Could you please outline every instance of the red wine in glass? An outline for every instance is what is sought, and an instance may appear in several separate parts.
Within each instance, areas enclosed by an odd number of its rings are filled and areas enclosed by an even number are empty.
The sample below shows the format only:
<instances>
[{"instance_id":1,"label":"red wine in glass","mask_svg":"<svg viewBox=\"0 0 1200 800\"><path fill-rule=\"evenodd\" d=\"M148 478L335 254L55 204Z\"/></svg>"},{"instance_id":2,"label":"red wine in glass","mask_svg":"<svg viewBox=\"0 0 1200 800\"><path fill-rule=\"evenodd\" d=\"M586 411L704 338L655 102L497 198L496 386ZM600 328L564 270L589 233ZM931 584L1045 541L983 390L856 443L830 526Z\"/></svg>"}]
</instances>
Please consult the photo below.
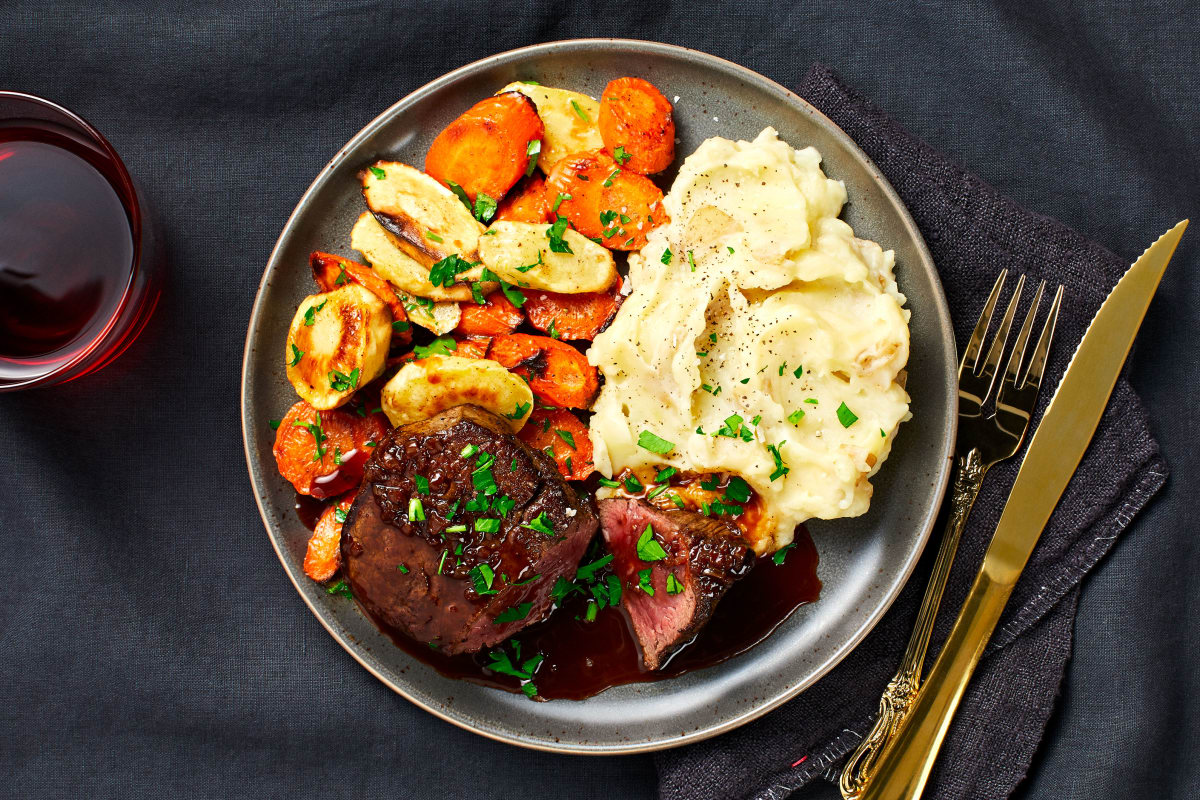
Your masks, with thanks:
<instances>
[{"instance_id":1,"label":"red wine in glass","mask_svg":"<svg viewBox=\"0 0 1200 800\"><path fill-rule=\"evenodd\" d=\"M0 92L0 390L61 383L105 365L123 351L144 326L157 300L157 281L148 267L146 232L135 187L115 151L90 125L64 109L31 96Z\"/></svg>"}]
</instances>

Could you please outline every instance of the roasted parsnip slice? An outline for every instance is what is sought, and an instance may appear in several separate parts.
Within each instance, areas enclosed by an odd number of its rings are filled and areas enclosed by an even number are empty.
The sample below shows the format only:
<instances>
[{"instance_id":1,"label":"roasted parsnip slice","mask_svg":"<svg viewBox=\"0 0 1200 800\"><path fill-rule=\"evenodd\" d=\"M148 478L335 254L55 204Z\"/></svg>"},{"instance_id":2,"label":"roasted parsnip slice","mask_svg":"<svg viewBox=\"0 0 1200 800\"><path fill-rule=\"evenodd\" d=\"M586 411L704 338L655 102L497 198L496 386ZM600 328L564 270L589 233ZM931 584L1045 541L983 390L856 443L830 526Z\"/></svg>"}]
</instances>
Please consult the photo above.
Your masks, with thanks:
<instances>
[{"instance_id":1,"label":"roasted parsnip slice","mask_svg":"<svg viewBox=\"0 0 1200 800\"><path fill-rule=\"evenodd\" d=\"M428 174L400 162L379 161L360 174L363 195L369 210L401 249L428 270L433 264L450 256L457 256L468 262L478 261L476 254L479 237L485 229L454 193Z\"/></svg>"},{"instance_id":2,"label":"roasted parsnip slice","mask_svg":"<svg viewBox=\"0 0 1200 800\"><path fill-rule=\"evenodd\" d=\"M522 82L514 82L504 87L498 94L514 91L524 94L530 98L536 106L544 127L544 133L538 165L544 172L548 172L558 160L571 153L603 148L603 140L598 126L600 103L592 98L578 92Z\"/></svg>"},{"instance_id":3,"label":"roasted parsnip slice","mask_svg":"<svg viewBox=\"0 0 1200 800\"><path fill-rule=\"evenodd\" d=\"M378 377L383 371L391 339L391 313L377 296L360 285L351 283L332 291L306 297L300 304L290 327L284 354L288 378L299 395L314 408L321 410L333 409L345 403L358 389Z\"/></svg>"},{"instance_id":4,"label":"roasted parsnip slice","mask_svg":"<svg viewBox=\"0 0 1200 800\"><path fill-rule=\"evenodd\" d=\"M453 356L434 355L404 365L383 387L381 397L382 409L394 426L429 418L444 410L463 404L473 404L504 417L516 433L522 428L533 407L533 395L526 382L494 361Z\"/></svg>"},{"instance_id":5,"label":"roasted parsnip slice","mask_svg":"<svg viewBox=\"0 0 1200 800\"><path fill-rule=\"evenodd\" d=\"M440 336L445 334L457 327L461 319L461 307L459 303L451 301L435 302L431 303L427 300L417 298L401 293L400 298L411 322L427 329Z\"/></svg>"},{"instance_id":6,"label":"roasted parsnip slice","mask_svg":"<svg viewBox=\"0 0 1200 800\"><path fill-rule=\"evenodd\" d=\"M552 225L507 221L496 222L490 229L491 233L481 239L479 255L485 266L503 281L525 287L563 293L599 292L606 290L618 278L614 260L610 251L565 226L565 220L556 227ZM557 240L559 251L569 248L569 252L556 252L553 244Z\"/></svg>"},{"instance_id":7,"label":"roasted parsnip slice","mask_svg":"<svg viewBox=\"0 0 1200 800\"><path fill-rule=\"evenodd\" d=\"M394 238L390 236L370 213L362 213L351 231L351 247L361 253L377 272L403 293L436 301L457 301L470 300L473 296L468 282L479 280L482 268L478 266L454 276L457 282L447 286L434 286L430 279L431 268L419 263L398 246ZM496 282L483 282L480 288L485 294L497 288Z\"/></svg>"}]
</instances>

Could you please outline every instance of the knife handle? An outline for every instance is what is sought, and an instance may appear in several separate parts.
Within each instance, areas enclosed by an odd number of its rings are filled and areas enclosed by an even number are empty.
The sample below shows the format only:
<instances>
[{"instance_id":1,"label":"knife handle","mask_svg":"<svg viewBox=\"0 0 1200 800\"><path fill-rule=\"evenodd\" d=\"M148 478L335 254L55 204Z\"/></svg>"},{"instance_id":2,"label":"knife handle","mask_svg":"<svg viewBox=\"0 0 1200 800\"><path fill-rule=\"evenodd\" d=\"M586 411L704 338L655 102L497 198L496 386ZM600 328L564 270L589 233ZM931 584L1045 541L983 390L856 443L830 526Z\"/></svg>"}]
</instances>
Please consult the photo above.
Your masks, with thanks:
<instances>
[{"instance_id":1,"label":"knife handle","mask_svg":"<svg viewBox=\"0 0 1200 800\"><path fill-rule=\"evenodd\" d=\"M989 550L950 634L937 659L892 742L881 755L861 800L916 800L922 793L956 709L1015 585L1011 571L1001 569L998 575L993 574L988 565L1003 561Z\"/></svg>"}]
</instances>

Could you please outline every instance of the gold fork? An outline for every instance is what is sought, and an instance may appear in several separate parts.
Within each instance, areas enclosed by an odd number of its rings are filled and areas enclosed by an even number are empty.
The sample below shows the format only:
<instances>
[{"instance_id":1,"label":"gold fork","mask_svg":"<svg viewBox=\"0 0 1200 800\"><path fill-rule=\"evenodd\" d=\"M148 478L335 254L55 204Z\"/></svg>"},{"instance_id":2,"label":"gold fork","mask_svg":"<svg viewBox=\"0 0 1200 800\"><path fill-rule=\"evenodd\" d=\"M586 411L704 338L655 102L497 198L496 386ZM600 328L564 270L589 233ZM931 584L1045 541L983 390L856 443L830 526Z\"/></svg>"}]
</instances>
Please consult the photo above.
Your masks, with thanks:
<instances>
[{"instance_id":1,"label":"gold fork","mask_svg":"<svg viewBox=\"0 0 1200 800\"><path fill-rule=\"evenodd\" d=\"M951 496L951 513L918 616L900 667L882 695L876 723L844 765L839 785L843 799L857 800L873 772L878 758L908 713L921 684L923 667L933 626L962 532L989 467L1014 455L1024 437L1034 408L1063 293L1060 285L1029 362L1024 380L1003 414L984 416L984 408L996 388L998 370L1025 283L1022 275L985 358L978 358L1008 272L1003 270L994 285L961 360L959 371L959 424L956 451L956 474ZM1007 378L1015 384L1046 283L1041 282L1014 345L1006 370Z\"/></svg>"}]
</instances>

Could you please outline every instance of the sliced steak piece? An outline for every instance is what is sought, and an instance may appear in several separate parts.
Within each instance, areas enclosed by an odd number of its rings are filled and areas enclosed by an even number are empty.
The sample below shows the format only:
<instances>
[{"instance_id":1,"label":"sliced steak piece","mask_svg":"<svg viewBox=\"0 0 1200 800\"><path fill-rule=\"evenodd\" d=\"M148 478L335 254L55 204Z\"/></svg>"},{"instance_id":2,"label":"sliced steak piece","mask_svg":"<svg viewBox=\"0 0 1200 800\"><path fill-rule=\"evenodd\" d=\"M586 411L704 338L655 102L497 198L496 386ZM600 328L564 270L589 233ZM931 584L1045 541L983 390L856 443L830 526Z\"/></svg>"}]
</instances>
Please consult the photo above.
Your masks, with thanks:
<instances>
[{"instance_id":1,"label":"sliced steak piece","mask_svg":"<svg viewBox=\"0 0 1200 800\"><path fill-rule=\"evenodd\" d=\"M691 641L710 618L720 598L734 581L747 573L754 563L754 552L747 547L739 530L730 522L688 511L659 509L641 500L616 498L599 501L599 511L603 534L613 558L613 570L623 582L623 605L629 615L642 650L644 666L652 671L663 665L672 653ZM648 525L653 535L644 536Z\"/></svg>"},{"instance_id":2,"label":"sliced steak piece","mask_svg":"<svg viewBox=\"0 0 1200 800\"><path fill-rule=\"evenodd\" d=\"M396 428L384 438L367 462L364 483L343 525L342 550L345 576L357 600L380 625L434 645L447 654L475 651L496 644L522 628L545 617L552 607L551 590L558 576L572 577L598 525L593 501L581 499L561 477L553 460L520 442L505 420L474 406L458 406L429 419Z\"/></svg>"}]
</instances>

